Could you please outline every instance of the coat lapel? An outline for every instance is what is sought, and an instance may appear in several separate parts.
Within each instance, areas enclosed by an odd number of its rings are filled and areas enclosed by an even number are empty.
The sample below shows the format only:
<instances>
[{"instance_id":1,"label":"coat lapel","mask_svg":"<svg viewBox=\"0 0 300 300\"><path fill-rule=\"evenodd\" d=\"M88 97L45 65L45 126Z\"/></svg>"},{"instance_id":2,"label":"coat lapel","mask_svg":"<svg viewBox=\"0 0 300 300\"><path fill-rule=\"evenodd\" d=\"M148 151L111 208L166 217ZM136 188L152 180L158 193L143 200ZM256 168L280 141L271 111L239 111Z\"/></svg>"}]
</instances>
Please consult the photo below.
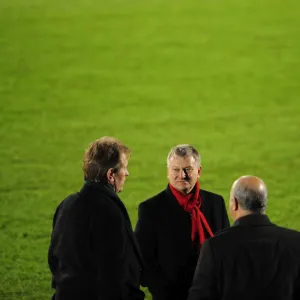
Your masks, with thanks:
<instances>
[{"instance_id":1,"label":"coat lapel","mask_svg":"<svg viewBox=\"0 0 300 300\"><path fill-rule=\"evenodd\" d=\"M200 194L202 201L201 207L200 209L206 218L209 224L211 224L212 219L212 215L213 211L212 210L213 206L213 202L208 198L206 193L202 190L200 190Z\"/></svg>"},{"instance_id":2,"label":"coat lapel","mask_svg":"<svg viewBox=\"0 0 300 300\"><path fill-rule=\"evenodd\" d=\"M177 200L172 193L168 186L165 191L166 197L164 214L167 222L169 223L168 229L173 237L175 244L175 248L181 252L185 257L186 253L190 250L191 244L191 224L190 215L186 212L184 210L180 205Z\"/></svg>"}]
</instances>

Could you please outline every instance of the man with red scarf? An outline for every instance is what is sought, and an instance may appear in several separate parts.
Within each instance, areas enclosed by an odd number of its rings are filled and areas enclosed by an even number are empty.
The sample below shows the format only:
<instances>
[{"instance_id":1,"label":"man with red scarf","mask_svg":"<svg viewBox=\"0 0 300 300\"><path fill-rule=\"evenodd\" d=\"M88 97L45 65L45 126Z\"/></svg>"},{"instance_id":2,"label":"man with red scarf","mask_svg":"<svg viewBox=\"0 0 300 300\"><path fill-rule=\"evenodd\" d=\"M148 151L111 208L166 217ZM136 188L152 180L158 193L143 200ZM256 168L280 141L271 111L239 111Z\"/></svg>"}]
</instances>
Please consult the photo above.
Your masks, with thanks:
<instances>
[{"instance_id":1,"label":"man with red scarf","mask_svg":"<svg viewBox=\"0 0 300 300\"><path fill-rule=\"evenodd\" d=\"M201 247L205 240L224 228L230 227L223 197L219 195L200 189L199 179L201 174L201 160L198 152L192 145L177 145L168 153L167 164L169 184L165 190L140 204L138 220L135 230L135 234L145 261L146 267L143 273L141 282L144 287L148 287L153 300L186 300L193 277Z\"/></svg>"}]
</instances>

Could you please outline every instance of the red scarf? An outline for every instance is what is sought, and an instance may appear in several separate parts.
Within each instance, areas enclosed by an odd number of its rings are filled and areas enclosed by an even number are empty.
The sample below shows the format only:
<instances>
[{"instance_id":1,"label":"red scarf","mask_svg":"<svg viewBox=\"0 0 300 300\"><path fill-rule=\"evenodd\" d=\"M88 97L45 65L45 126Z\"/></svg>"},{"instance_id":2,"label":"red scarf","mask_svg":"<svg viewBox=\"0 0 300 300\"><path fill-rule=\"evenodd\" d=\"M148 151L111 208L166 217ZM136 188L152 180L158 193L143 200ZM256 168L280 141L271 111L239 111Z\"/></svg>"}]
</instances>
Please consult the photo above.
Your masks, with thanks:
<instances>
[{"instance_id":1,"label":"red scarf","mask_svg":"<svg viewBox=\"0 0 300 300\"><path fill-rule=\"evenodd\" d=\"M205 242L205 238L204 227L210 236L212 237L213 233L204 215L200 209L202 203L202 199L200 195L200 186L197 180L194 191L186 195L183 194L177 190L170 184L169 185L171 191L179 203L184 209L187 212L191 214L192 227L191 236L192 241L194 241L198 232L200 244L201 246Z\"/></svg>"}]
</instances>

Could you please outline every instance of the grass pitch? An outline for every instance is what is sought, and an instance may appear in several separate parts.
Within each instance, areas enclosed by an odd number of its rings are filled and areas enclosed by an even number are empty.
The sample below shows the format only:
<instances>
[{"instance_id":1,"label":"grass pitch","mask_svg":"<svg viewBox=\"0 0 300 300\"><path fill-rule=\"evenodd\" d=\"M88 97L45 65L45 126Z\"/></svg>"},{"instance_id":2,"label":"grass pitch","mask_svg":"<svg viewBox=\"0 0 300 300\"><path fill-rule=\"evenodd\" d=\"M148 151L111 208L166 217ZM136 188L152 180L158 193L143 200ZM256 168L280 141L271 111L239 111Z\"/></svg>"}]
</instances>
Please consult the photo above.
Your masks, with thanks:
<instances>
[{"instance_id":1,"label":"grass pitch","mask_svg":"<svg viewBox=\"0 0 300 300\"><path fill-rule=\"evenodd\" d=\"M232 182L240 175L253 174L263 178L269 189L269 214L274 223L300 230L299 186L300 174L299 104L300 86L300 1L248 0L209 1L205 0L93 1L1 0L0 5L0 165L0 299L42 300L51 298L50 273L47 266L47 251L53 213L57 205L66 195L80 189L82 184L81 161L84 150L91 141L104 135L117 136L132 148L132 158L129 165L130 174L124 191L120 196L127 206L134 225L137 217L137 206L141 201L165 188L167 182L165 164L167 154L171 146L180 143L191 143L201 151L203 163L202 187L221 194L227 199Z\"/></svg>"}]
</instances>

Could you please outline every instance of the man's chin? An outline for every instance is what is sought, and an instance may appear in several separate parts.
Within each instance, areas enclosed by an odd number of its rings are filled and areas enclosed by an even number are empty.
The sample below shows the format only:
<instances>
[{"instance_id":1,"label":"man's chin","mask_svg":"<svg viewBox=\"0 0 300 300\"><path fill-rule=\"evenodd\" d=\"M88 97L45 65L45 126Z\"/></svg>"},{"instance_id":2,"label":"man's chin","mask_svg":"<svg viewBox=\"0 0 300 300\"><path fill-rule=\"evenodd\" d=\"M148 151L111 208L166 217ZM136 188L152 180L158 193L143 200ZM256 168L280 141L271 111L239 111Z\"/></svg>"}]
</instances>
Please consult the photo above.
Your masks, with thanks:
<instances>
[{"instance_id":1,"label":"man's chin","mask_svg":"<svg viewBox=\"0 0 300 300\"><path fill-rule=\"evenodd\" d=\"M178 187L182 189L189 189L191 187L189 182L181 182L177 184Z\"/></svg>"},{"instance_id":2,"label":"man's chin","mask_svg":"<svg viewBox=\"0 0 300 300\"><path fill-rule=\"evenodd\" d=\"M184 184L186 185L177 186L177 190L184 194L185 194L189 193L191 189L190 186L191 185Z\"/></svg>"}]
</instances>

